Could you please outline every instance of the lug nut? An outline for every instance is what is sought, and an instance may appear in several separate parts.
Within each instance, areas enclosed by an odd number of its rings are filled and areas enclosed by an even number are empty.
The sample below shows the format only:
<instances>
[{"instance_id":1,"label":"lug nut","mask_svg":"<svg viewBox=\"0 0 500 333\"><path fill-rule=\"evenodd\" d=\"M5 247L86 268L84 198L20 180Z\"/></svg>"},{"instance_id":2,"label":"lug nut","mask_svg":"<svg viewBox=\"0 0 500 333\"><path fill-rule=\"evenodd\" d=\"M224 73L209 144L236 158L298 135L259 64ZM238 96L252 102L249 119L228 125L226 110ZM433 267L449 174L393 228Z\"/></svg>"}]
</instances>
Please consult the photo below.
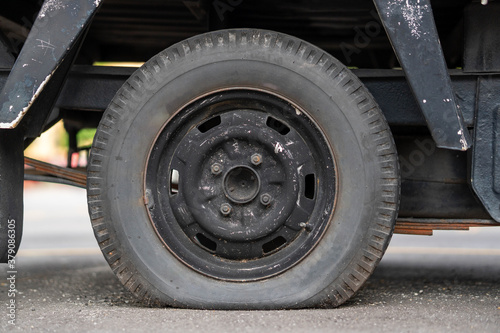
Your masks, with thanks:
<instances>
[{"instance_id":1,"label":"lug nut","mask_svg":"<svg viewBox=\"0 0 500 333\"><path fill-rule=\"evenodd\" d=\"M309 223L302 222L300 224L299 222L299 227L302 228L307 231L310 232L312 229L311 225L307 224Z\"/></svg>"},{"instance_id":2,"label":"lug nut","mask_svg":"<svg viewBox=\"0 0 500 333\"><path fill-rule=\"evenodd\" d=\"M270 195L266 193L261 195L260 200L261 204L265 205L269 205L272 201L272 199L271 195Z\"/></svg>"},{"instance_id":3,"label":"lug nut","mask_svg":"<svg viewBox=\"0 0 500 333\"><path fill-rule=\"evenodd\" d=\"M232 209L230 205L226 203L224 204L222 204L220 208L221 213L225 216L227 216L231 213Z\"/></svg>"},{"instance_id":4,"label":"lug nut","mask_svg":"<svg viewBox=\"0 0 500 333\"><path fill-rule=\"evenodd\" d=\"M219 175L222 171L222 166L218 163L214 163L211 167L211 171L213 175Z\"/></svg>"},{"instance_id":5,"label":"lug nut","mask_svg":"<svg viewBox=\"0 0 500 333\"><path fill-rule=\"evenodd\" d=\"M262 156L259 154L253 154L251 157L251 163L256 166L260 165L262 162Z\"/></svg>"}]
</instances>

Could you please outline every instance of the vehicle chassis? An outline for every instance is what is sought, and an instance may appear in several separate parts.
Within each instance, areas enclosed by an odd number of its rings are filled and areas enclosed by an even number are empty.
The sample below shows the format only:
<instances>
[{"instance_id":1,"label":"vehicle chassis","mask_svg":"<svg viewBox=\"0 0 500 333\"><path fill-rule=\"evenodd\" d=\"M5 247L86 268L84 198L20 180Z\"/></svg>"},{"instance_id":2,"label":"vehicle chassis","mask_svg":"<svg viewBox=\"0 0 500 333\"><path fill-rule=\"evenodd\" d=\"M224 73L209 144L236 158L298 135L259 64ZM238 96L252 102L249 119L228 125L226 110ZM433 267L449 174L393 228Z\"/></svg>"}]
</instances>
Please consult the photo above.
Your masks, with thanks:
<instances>
[{"instance_id":1,"label":"vehicle chassis","mask_svg":"<svg viewBox=\"0 0 500 333\"><path fill-rule=\"evenodd\" d=\"M500 221L500 78L500 64L497 55L499 38L490 32L498 28L498 23L485 19L482 24L475 24L485 16L485 9L491 13L499 13L500 7L495 4L464 3L465 39L463 67L449 70L441 45L431 4L428 0L374 0L376 23L383 26L402 69L353 69L354 74L364 83L379 105L390 126L397 145L402 177L400 210L395 233L430 235L432 230L465 229L476 226L498 226ZM16 60L7 46L0 50L1 69L0 74L0 189L0 262L7 262L10 254L6 221L15 221L16 251L21 241L23 214L23 180L47 181L85 187L86 176L83 170L58 167L24 157L23 151L37 137L62 119L70 136L70 154L77 151L75 136L81 128L96 127L114 95L136 69L74 65L100 5L101 0L69 0L67 6L58 6L55 1L45 0ZM222 7L206 1L182 1L199 17L228 15L241 1L220 2ZM217 24L209 24L209 31L224 27L223 20Z\"/></svg>"}]
</instances>

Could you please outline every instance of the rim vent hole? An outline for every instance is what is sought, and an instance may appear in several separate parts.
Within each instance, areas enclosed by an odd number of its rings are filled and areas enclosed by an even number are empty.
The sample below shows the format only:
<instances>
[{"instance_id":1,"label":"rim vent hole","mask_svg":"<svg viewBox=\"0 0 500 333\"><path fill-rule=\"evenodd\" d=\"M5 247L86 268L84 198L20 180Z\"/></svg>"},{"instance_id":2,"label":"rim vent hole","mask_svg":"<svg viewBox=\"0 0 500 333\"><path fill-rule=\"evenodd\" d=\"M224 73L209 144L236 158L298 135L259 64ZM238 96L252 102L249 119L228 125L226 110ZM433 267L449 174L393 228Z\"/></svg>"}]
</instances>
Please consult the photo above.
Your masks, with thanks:
<instances>
[{"instance_id":1,"label":"rim vent hole","mask_svg":"<svg viewBox=\"0 0 500 333\"><path fill-rule=\"evenodd\" d=\"M221 124L221 118L220 116L216 116L206 121L200 125L199 124L198 129L201 133L205 133Z\"/></svg>"},{"instance_id":2,"label":"rim vent hole","mask_svg":"<svg viewBox=\"0 0 500 333\"><path fill-rule=\"evenodd\" d=\"M279 236L266 243L262 246L263 253L266 254L276 250L288 242L286 240L284 237L280 236Z\"/></svg>"},{"instance_id":3,"label":"rim vent hole","mask_svg":"<svg viewBox=\"0 0 500 333\"><path fill-rule=\"evenodd\" d=\"M170 193L173 194L177 194L179 191L179 174L178 170L174 169L171 170L170 185Z\"/></svg>"},{"instance_id":4,"label":"rim vent hole","mask_svg":"<svg viewBox=\"0 0 500 333\"><path fill-rule=\"evenodd\" d=\"M213 241L202 234L201 233L197 233L199 234L196 234L195 238L201 246L210 251L211 252L215 252L217 248L217 244Z\"/></svg>"},{"instance_id":5,"label":"rim vent hole","mask_svg":"<svg viewBox=\"0 0 500 333\"><path fill-rule=\"evenodd\" d=\"M285 135L289 133L290 132L290 128L286 125L280 121L272 117L268 117L267 122L266 120L266 125L272 129L283 135Z\"/></svg>"},{"instance_id":6,"label":"rim vent hole","mask_svg":"<svg viewBox=\"0 0 500 333\"><path fill-rule=\"evenodd\" d=\"M316 183L315 185L315 175L313 174L309 174L305 176L305 185L304 196L309 199L314 199Z\"/></svg>"}]
</instances>

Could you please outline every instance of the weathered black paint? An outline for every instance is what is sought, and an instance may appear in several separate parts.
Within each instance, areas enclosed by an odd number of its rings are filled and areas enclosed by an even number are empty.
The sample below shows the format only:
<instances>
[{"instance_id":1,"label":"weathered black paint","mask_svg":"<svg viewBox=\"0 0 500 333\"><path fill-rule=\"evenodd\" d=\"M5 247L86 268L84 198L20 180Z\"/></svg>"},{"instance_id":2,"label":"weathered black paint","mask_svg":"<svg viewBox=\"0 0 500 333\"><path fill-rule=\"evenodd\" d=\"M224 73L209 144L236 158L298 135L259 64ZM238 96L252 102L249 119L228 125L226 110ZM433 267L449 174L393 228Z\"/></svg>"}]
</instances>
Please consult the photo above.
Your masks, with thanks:
<instances>
[{"instance_id":1,"label":"weathered black paint","mask_svg":"<svg viewBox=\"0 0 500 333\"><path fill-rule=\"evenodd\" d=\"M470 136L465 126L454 94L434 20L430 0L409 0L405 1L383 0L374 0L381 19L400 63L404 70L410 86L420 108L423 113L432 135L438 147L457 150L467 150L472 144Z\"/></svg>"},{"instance_id":2,"label":"weathered black paint","mask_svg":"<svg viewBox=\"0 0 500 333\"><path fill-rule=\"evenodd\" d=\"M402 180L401 191L401 204L399 214L399 218L426 218L449 219L492 219L484 207L475 197L468 181L469 175L467 171L468 159L468 152L462 152L443 149L438 149L429 135L409 135L401 134L394 137L397 146Z\"/></svg>"},{"instance_id":3,"label":"weathered black paint","mask_svg":"<svg viewBox=\"0 0 500 333\"><path fill-rule=\"evenodd\" d=\"M473 149L471 177L472 186L475 192L492 217L498 222L500 222L500 97L499 93L500 89L500 75L481 78L479 81L478 96L479 94L475 128L475 141Z\"/></svg>"},{"instance_id":4,"label":"weathered black paint","mask_svg":"<svg viewBox=\"0 0 500 333\"><path fill-rule=\"evenodd\" d=\"M71 49L62 60L58 67L54 72L51 78L45 86L43 91L32 103L29 110L30 110L23 119L23 124L25 128L25 134L27 138L35 138L39 136L48 128L54 124L49 120L54 120L57 114L58 110L53 108L68 76L68 74L72 66L80 48L84 36L80 36Z\"/></svg>"},{"instance_id":5,"label":"weathered black paint","mask_svg":"<svg viewBox=\"0 0 500 333\"><path fill-rule=\"evenodd\" d=\"M352 70L362 81L370 91L381 108L386 118L391 126L427 126L426 121L414 97L402 70ZM463 115L465 126L472 127L474 123L474 110L476 102L476 93L477 75L465 75L461 70L449 70L450 74L453 90Z\"/></svg>"},{"instance_id":6,"label":"weathered black paint","mask_svg":"<svg viewBox=\"0 0 500 333\"><path fill-rule=\"evenodd\" d=\"M99 6L101 0L73 0L65 2L46 0L41 9L20 54L0 95L0 128L7 129L15 128L20 122L31 106L44 89L67 55L72 49ZM46 113L50 112L51 103L47 103ZM52 99L56 99L58 94L53 94Z\"/></svg>"}]
</instances>

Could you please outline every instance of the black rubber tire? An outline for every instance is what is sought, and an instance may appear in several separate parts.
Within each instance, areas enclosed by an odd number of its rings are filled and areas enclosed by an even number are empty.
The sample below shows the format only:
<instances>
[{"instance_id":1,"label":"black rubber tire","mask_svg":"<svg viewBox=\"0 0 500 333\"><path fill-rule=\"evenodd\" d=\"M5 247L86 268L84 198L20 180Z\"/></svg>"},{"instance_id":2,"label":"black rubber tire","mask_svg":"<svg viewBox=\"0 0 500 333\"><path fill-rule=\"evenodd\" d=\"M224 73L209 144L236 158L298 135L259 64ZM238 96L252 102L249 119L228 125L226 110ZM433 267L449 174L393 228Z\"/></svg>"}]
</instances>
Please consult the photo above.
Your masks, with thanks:
<instances>
[{"instance_id":1,"label":"black rubber tire","mask_svg":"<svg viewBox=\"0 0 500 333\"><path fill-rule=\"evenodd\" d=\"M269 31L243 29L213 32L194 37L172 46L154 57L134 73L117 93L101 120L93 144L88 167L88 204L94 232L104 256L123 285L146 304L150 305L213 309L276 309L321 306L336 307L350 298L370 276L385 252L392 234L399 205L400 177L396 150L390 130L382 113L373 98L356 76L338 61L318 48L291 36ZM179 110L192 100L216 89L242 86L259 88L291 99L305 110L322 130L330 145L335 159L338 185L334 212L325 212L331 215L330 225L315 248L295 266L280 274L264 280L249 282L229 282L206 277L183 264L167 250L155 232L149 219L144 197L144 174L149 152L164 124Z\"/></svg>"}]
</instances>

